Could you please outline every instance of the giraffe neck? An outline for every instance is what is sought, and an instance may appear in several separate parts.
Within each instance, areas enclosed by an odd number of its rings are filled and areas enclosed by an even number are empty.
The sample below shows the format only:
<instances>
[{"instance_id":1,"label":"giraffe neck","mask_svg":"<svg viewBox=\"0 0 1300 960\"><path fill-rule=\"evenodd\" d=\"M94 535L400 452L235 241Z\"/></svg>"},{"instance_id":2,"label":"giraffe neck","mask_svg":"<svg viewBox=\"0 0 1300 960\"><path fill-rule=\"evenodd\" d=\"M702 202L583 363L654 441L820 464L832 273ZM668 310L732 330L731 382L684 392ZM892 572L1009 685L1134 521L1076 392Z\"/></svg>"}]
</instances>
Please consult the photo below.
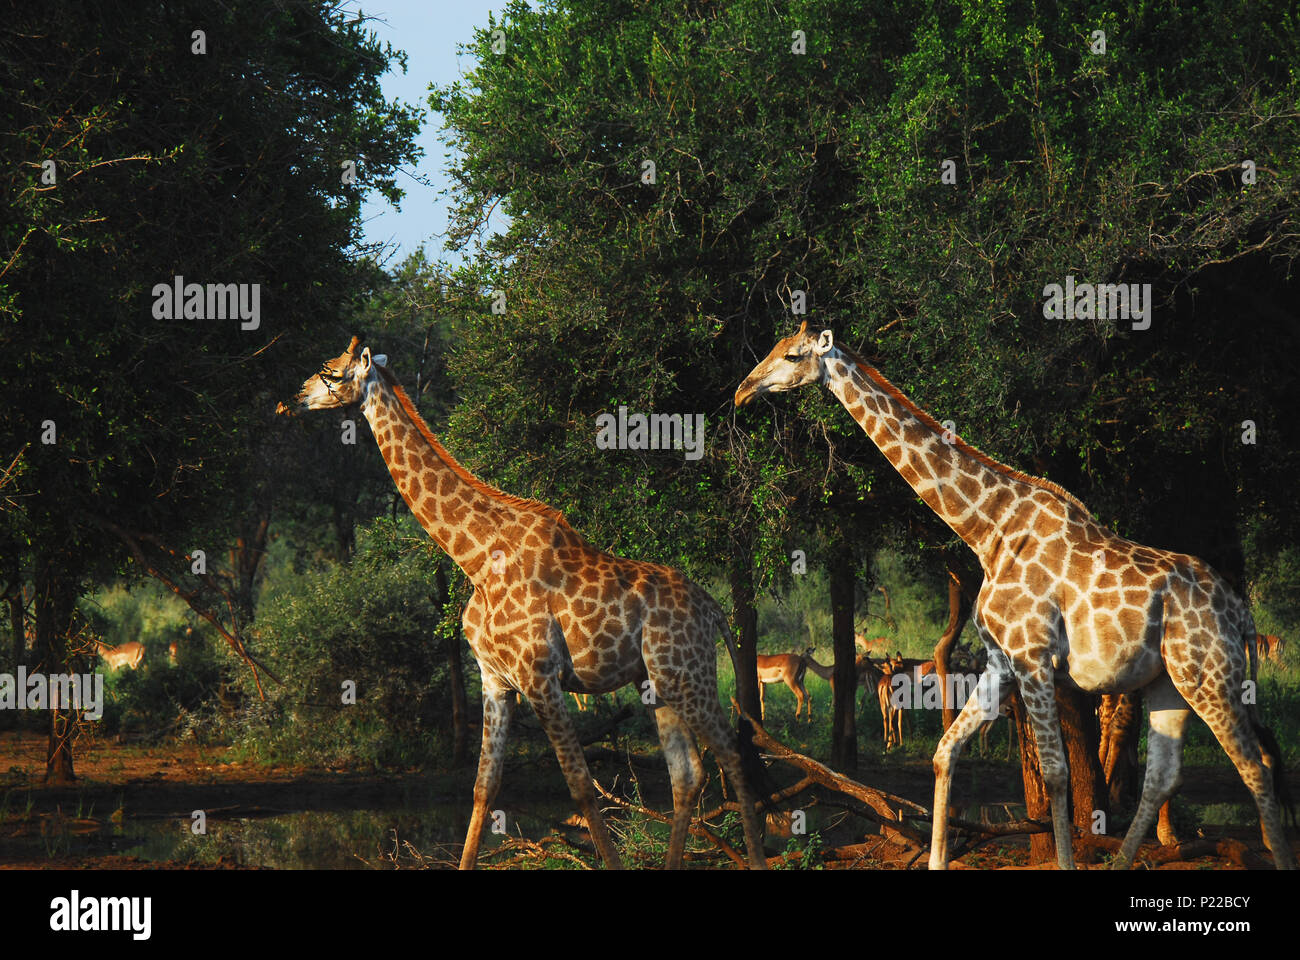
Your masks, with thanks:
<instances>
[{"instance_id":1,"label":"giraffe neck","mask_svg":"<svg viewBox=\"0 0 1300 960\"><path fill-rule=\"evenodd\" d=\"M376 375L369 385L361 407L400 494L428 533L478 587L491 569L491 551L500 545L502 528L508 524L520 504L542 507L501 493L471 475L438 443L399 386L386 375Z\"/></svg>"},{"instance_id":2,"label":"giraffe neck","mask_svg":"<svg viewBox=\"0 0 1300 960\"><path fill-rule=\"evenodd\" d=\"M1046 495L1060 502L1065 510L1070 504L1089 514L1079 502L1055 484L1014 471L965 443L918 407L872 367L837 346L822 359L826 385L920 498L975 552L987 571L1005 539L1028 528L1016 516L1030 502Z\"/></svg>"}]
</instances>

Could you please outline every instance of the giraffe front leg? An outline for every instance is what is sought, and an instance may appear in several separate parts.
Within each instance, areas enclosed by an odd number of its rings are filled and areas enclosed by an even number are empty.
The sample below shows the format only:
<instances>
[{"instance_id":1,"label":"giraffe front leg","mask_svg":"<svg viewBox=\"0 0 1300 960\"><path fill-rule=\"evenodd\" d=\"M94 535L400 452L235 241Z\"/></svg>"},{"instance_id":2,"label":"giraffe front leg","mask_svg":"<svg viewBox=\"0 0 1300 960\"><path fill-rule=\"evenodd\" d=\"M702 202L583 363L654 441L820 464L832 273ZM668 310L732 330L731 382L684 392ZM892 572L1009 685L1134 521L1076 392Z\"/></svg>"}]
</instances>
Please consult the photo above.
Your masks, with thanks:
<instances>
[{"instance_id":1,"label":"giraffe front leg","mask_svg":"<svg viewBox=\"0 0 1300 960\"><path fill-rule=\"evenodd\" d=\"M929 863L929 870L946 870L948 865L948 842L947 827L951 788L951 774L961 750L982 725L998 715L1000 705L1011 689L1011 679L1003 676L991 663L982 675L959 715L941 739L934 756L935 786L931 849Z\"/></svg>"},{"instance_id":2,"label":"giraffe front leg","mask_svg":"<svg viewBox=\"0 0 1300 960\"><path fill-rule=\"evenodd\" d=\"M483 713L481 754L475 784L473 809L459 866L463 871L475 868L488 808L495 798L500 787L505 754L506 740L516 695L514 690L486 671L482 671L483 687Z\"/></svg>"}]
</instances>

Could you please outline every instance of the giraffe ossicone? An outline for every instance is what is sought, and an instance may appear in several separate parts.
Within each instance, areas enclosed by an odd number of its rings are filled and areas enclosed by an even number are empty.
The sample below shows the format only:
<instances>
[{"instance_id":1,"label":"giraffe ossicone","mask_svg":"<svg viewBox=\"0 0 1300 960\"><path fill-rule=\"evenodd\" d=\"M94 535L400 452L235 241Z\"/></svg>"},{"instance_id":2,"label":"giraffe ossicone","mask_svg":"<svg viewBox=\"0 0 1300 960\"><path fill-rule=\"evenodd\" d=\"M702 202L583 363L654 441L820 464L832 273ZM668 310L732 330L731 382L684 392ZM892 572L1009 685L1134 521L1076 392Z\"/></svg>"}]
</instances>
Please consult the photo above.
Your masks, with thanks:
<instances>
[{"instance_id":1,"label":"giraffe ossicone","mask_svg":"<svg viewBox=\"0 0 1300 960\"><path fill-rule=\"evenodd\" d=\"M1130 867L1148 827L1181 781L1183 732L1193 711L1208 724L1251 792L1260 815L1263 837L1279 868L1294 869L1297 861L1283 830L1275 771L1281 768L1276 743L1241 694L1248 674L1253 682L1258 662L1242 648L1254 649L1254 624L1246 604L1211 567L1196 558L1132 543L1097 524L1083 504L1058 485L1008 468L955 436L855 353L835 344L830 331L810 333L806 320L794 335L781 340L735 391L737 408L760 396L819 382L826 385L915 492L973 549L985 574L972 616L989 657L974 694L940 741L934 757L936 775L930 869L948 867L947 826L952 771L960 751L1017 685L1035 734L1043 779L1049 793L1059 867L1074 867L1068 811L1068 770L1055 701L1055 683L1070 682L1088 693L1111 694L1143 690L1150 709L1148 764L1140 804L1115 864Z\"/></svg>"},{"instance_id":2,"label":"giraffe ossicone","mask_svg":"<svg viewBox=\"0 0 1300 960\"><path fill-rule=\"evenodd\" d=\"M360 404L399 491L422 526L465 572L475 589L463 615L464 632L481 670L483 685L482 747L474 793L474 804L460 865L463 870L474 867L485 823L501 782L507 733L517 691L528 699L552 743L570 789L606 867L622 866L599 808L583 752L564 699L567 694L607 693L630 683L654 691L650 701L671 778L675 806L666 866L680 867L692 811L705 781L696 738L712 751L738 795L750 866L766 867L754 799L716 690L716 639L721 633L735 662L735 647L724 612L707 592L670 567L611 556L591 546L549 505L505 494L466 471L438 442L380 355L374 355L354 336L348 348L305 382L292 405L278 404L279 414Z\"/></svg>"}]
</instances>

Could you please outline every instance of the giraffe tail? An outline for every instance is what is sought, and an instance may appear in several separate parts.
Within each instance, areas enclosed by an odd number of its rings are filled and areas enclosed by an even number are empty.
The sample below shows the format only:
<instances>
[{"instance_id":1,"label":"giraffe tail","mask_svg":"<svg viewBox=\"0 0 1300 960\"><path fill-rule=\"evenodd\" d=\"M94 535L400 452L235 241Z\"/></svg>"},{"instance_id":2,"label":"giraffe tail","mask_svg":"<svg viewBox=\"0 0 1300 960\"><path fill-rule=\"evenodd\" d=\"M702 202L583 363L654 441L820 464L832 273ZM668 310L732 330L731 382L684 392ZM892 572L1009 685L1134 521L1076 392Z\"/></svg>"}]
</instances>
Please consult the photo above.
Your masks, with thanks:
<instances>
[{"instance_id":1,"label":"giraffe tail","mask_svg":"<svg viewBox=\"0 0 1300 960\"><path fill-rule=\"evenodd\" d=\"M1293 827L1297 825L1297 812L1287 780L1282 751L1271 730L1259 720L1256 705L1250 703L1247 707L1249 721L1260 745L1263 762L1272 774L1275 795L1287 813ZM1257 635L1253 620L1248 611L1243 636L1243 642L1248 662L1249 675L1252 685L1256 685L1258 664Z\"/></svg>"},{"instance_id":2,"label":"giraffe tail","mask_svg":"<svg viewBox=\"0 0 1300 960\"><path fill-rule=\"evenodd\" d=\"M777 790L770 778L754 741L754 729L750 720L742 715L738 718L736 743L742 771L754 793L760 811L770 808L769 799ZM738 651L735 637L726 614L714 603L714 631L723 635L733 667L733 676L738 676Z\"/></svg>"},{"instance_id":3,"label":"giraffe tail","mask_svg":"<svg viewBox=\"0 0 1300 960\"><path fill-rule=\"evenodd\" d=\"M1297 825L1297 813L1287 780L1280 747L1270 729L1252 717L1251 724L1260 744L1264 762L1273 775L1274 791L1277 798L1287 812L1293 827Z\"/></svg>"}]
</instances>

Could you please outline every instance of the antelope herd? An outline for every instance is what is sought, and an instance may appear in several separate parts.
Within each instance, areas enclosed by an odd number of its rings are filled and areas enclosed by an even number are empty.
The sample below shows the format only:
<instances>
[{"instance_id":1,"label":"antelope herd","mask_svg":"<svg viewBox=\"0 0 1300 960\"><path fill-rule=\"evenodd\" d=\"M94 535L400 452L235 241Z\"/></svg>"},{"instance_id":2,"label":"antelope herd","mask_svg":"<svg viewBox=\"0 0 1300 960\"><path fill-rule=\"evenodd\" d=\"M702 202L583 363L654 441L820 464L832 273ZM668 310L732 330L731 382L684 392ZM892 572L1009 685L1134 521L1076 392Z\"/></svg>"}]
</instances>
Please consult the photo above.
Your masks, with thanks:
<instances>
[{"instance_id":1,"label":"antelope herd","mask_svg":"<svg viewBox=\"0 0 1300 960\"><path fill-rule=\"evenodd\" d=\"M887 750L902 745L906 732L909 704L921 698L925 678L935 674L935 661L902 657L901 652L888 653L888 638L880 637L869 640L857 632L854 639L863 652L855 661L857 683L869 698L873 695L881 714L884 744ZM803 653L757 655L761 717L766 720L765 691L768 684L785 684L796 697L795 720L803 713L807 722L812 722L812 699L804 684L804 676L810 670L834 686L833 667L819 663L813 656L813 647L807 647ZM960 682L948 684L958 693L953 706L958 709L963 706L968 692L972 690L984 665L984 654L958 645L951 655L951 676L960 678ZM981 733L981 747L986 746L990 721ZM884 655L878 659L871 656L878 652Z\"/></svg>"},{"instance_id":2,"label":"antelope herd","mask_svg":"<svg viewBox=\"0 0 1300 960\"><path fill-rule=\"evenodd\" d=\"M855 660L857 683L864 689L864 699L873 698L881 714L883 743L886 751L902 745L908 728L911 709L921 708L919 701L926 686L925 678L936 673L935 659L904 658L899 651L889 653L890 639L885 637L866 638L863 633L855 632L855 644L862 651ZM766 685L784 683L796 697L795 720L803 713L807 722L811 723L812 698L804 684L804 676L809 670L829 682L834 692L833 666L821 664L813 656L814 648L809 646L801 653L757 655L761 714L766 720L765 691ZM956 693L951 708L961 710L986 665L987 652L957 644L950 655L949 688ZM1285 640L1277 636L1258 634L1255 638L1259 661L1284 669ZM982 724L978 732L979 754L987 755L990 731L998 719L1012 717L1012 705L1009 701L1002 704L994 717ZM1009 723L1006 758L1010 759L1016 740L1016 725ZM1107 721L1103 704L1098 713L1104 731Z\"/></svg>"}]
</instances>

